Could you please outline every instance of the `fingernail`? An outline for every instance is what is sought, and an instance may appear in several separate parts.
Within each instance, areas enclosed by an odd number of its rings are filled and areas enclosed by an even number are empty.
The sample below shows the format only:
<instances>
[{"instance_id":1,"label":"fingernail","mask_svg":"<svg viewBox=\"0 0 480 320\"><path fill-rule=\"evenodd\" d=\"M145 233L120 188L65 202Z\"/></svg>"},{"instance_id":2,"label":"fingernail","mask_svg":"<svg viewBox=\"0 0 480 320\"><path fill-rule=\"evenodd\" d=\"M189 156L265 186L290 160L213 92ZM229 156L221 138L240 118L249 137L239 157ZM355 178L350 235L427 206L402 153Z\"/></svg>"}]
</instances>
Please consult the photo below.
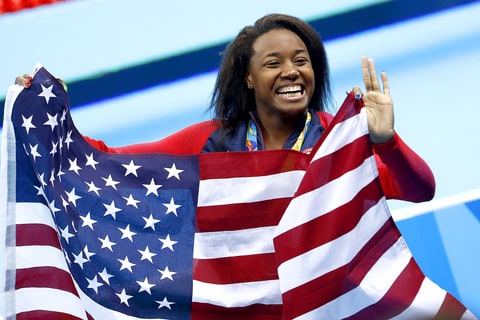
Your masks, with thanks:
<instances>
[{"instance_id":1,"label":"fingernail","mask_svg":"<svg viewBox=\"0 0 480 320\"><path fill-rule=\"evenodd\" d=\"M31 85L32 84L28 81L25 81L24 86L24 87L29 88Z\"/></svg>"},{"instance_id":2,"label":"fingernail","mask_svg":"<svg viewBox=\"0 0 480 320\"><path fill-rule=\"evenodd\" d=\"M361 98L361 94L357 93L355 95L355 99L360 100Z\"/></svg>"},{"instance_id":3,"label":"fingernail","mask_svg":"<svg viewBox=\"0 0 480 320\"><path fill-rule=\"evenodd\" d=\"M30 82L34 79L33 78L32 76L28 76L27 80L28 78L28 82L29 80Z\"/></svg>"}]
</instances>

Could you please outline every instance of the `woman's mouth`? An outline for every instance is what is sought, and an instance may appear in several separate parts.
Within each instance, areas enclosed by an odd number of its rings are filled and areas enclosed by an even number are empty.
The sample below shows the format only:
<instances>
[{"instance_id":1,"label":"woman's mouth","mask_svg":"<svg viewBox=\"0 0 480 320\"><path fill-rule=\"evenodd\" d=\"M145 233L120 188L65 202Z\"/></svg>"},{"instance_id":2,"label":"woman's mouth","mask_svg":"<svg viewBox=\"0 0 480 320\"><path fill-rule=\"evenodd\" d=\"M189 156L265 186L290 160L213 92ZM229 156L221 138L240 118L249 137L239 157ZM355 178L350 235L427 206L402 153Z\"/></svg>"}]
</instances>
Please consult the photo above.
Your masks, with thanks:
<instances>
[{"instance_id":1,"label":"woman's mouth","mask_svg":"<svg viewBox=\"0 0 480 320\"><path fill-rule=\"evenodd\" d=\"M299 85L290 85L292 86L288 86L277 89L276 94L283 97L288 98L299 97L303 95L304 91L304 89Z\"/></svg>"}]
</instances>

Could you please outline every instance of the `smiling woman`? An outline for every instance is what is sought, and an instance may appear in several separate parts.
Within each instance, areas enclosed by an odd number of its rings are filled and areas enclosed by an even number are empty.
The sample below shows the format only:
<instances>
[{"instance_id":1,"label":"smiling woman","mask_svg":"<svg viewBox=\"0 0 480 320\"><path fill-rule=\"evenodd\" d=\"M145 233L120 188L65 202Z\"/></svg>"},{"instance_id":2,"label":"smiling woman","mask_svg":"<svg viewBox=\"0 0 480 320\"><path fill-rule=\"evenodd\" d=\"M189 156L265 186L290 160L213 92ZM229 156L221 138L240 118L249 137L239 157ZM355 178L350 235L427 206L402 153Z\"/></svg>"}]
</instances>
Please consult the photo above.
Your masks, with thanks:
<instances>
[{"instance_id":1,"label":"smiling woman","mask_svg":"<svg viewBox=\"0 0 480 320\"><path fill-rule=\"evenodd\" d=\"M325 110L330 100L330 86L327 57L323 43L317 32L309 24L290 16L273 14L262 17L252 26L245 27L229 45L225 51L214 89L211 107L215 114L215 119L222 123L222 129L213 135L206 145L203 151L249 151L284 148L305 151L312 147L323 131L320 119L315 113Z\"/></svg>"},{"instance_id":2,"label":"smiling woman","mask_svg":"<svg viewBox=\"0 0 480 320\"><path fill-rule=\"evenodd\" d=\"M248 70L246 79L248 88L254 90L256 110L264 141L265 149L281 149L285 144L289 135L296 126L299 118L304 118L315 87L314 74L308 50L298 35L286 29L271 30L259 37L253 46L253 53Z\"/></svg>"}]
</instances>

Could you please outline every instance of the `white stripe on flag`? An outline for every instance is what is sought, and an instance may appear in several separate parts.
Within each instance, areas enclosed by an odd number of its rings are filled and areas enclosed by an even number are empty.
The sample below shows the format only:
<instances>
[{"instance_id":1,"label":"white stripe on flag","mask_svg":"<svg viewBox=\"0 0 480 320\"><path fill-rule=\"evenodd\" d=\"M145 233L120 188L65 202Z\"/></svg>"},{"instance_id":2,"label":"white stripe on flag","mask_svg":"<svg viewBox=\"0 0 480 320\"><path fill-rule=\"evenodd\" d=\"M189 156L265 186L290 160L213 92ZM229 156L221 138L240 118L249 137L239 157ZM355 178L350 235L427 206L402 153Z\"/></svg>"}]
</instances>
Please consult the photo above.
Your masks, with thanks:
<instances>
[{"instance_id":1,"label":"white stripe on flag","mask_svg":"<svg viewBox=\"0 0 480 320\"><path fill-rule=\"evenodd\" d=\"M322 143L320 147L313 157L312 162L320 158L330 154L338 150L344 146L352 142L356 139L368 133L368 127L364 118L366 117L365 108L362 108L359 114L343 121L335 125Z\"/></svg>"},{"instance_id":2,"label":"white stripe on flag","mask_svg":"<svg viewBox=\"0 0 480 320\"><path fill-rule=\"evenodd\" d=\"M369 271L359 285L353 289L334 300L297 318L303 320L326 319L342 319L350 316L367 307L381 299L408 264L412 256L405 250L403 239L400 239L388 249Z\"/></svg>"},{"instance_id":3,"label":"white stripe on flag","mask_svg":"<svg viewBox=\"0 0 480 320\"><path fill-rule=\"evenodd\" d=\"M261 227L255 228L232 231L210 232L196 233L195 236L193 258L198 259L210 259L228 257L242 256L274 252L273 241L273 233L276 227Z\"/></svg>"},{"instance_id":4,"label":"white stripe on flag","mask_svg":"<svg viewBox=\"0 0 480 320\"><path fill-rule=\"evenodd\" d=\"M284 262L278 269L279 276L282 280L281 286L282 292L286 292L309 281L325 274L349 263L378 230L385 224L389 217L384 214L384 204L380 200L376 205L370 208L363 216L355 228L347 233L326 244L313 249L303 254ZM300 265L302 269L300 273L298 269ZM292 273L296 277L291 277Z\"/></svg>"},{"instance_id":5,"label":"white stripe on flag","mask_svg":"<svg viewBox=\"0 0 480 320\"><path fill-rule=\"evenodd\" d=\"M427 278L425 278L416 296L412 302L409 307L400 314L392 319L401 320L413 319L414 318L431 317L432 310L439 310L447 293L442 290L439 290L438 286L431 281Z\"/></svg>"},{"instance_id":6,"label":"white stripe on flag","mask_svg":"<svg viewBox=\"0 0 480 320\"><path fill-rule=\"evenodd\" d=\"M218 306L228 307L243 307L255 304L281 304L282 300L279 287L279 280L274 280L229 284L221 285L215 284L211 284L194 280L193 283L193 287L192 302L207 303Z\"/></svg>"},{"instance_id":7,"label":"white stripe on flag","mask_svg":"<svg viewBox=\"0 0 480 320\"><path fill-rule=\"evenodd\" d=\"M39 267L46 267L51 266L69 272L64 256L62 251L57 248L49 246L20 246L16 248L16 257L17 269L23 269Z\"/></svg>"},{"instance_id":8,"label":"white stripe on flag","mask_svg":"<svg viewBox=\"0 0 480 320\"><path fill-rule=\"evenodd\" d=\"M297 170L272 175L256 177L214 179L200 180L199 187L198 206L201 207L217 205L222 205L240 203L250 203L254 202L288 197L292 197L300 181L304 175L304 171Z\"/></svg>"},{"instance_id":9,"label":"white stripe on flag","mask_svg":"<svg viewBox=\"0 0 480 320\"><path fill-rule=\"evenodd\" d=\"M49 208L45 205L41 203L32 203L29 202L25 203L16 203L16 219L17 225L22 224L41 224L49 226L56 230Z\"/></svg>"},{"instance_id":10,"label":"white stripe on flag","mask_svg":"<svg viewBox=\"0 0 480 320\"><path fill-rule=\"evenodd\" d=\"M283 233L308 222L327 213L352 200L359 191L376 177L371 174L372 161L375 161L373 155L369 158L365 159L363 163L358 167L344 174L338 178L317 189L311 191L305 194L293 198L286 210L279 224L275 233L275 238ZM321 203L318 202L321 198ZM342 192L337 191L342 190Z\"/></svg>"},{"instance_id":11,"label":"white stripe on flag","mask_svg":"<svg viewBox=\"0 0 480 320\"><path fill-rule=\"evenodd\" d=\"M22 288L16 290L16 304L17 308L15 312L19 313L38 310L42 310L65 313L73 315L81 319L87 319L83 306L79 301L79 298L73 294L69 292L56 289L44 288Z\"/></svg>"}]
</instances>

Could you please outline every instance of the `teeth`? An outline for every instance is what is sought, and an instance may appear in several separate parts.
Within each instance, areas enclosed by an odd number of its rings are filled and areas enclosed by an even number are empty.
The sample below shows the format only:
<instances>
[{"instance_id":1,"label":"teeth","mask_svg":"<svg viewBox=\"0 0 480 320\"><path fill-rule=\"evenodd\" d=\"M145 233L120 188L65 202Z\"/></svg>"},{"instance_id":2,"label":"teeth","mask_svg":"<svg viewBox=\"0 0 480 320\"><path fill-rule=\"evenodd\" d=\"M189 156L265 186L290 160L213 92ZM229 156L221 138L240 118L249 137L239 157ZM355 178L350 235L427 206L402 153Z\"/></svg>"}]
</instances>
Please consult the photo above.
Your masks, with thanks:
<instances>
[{"instance_id":1,"label":"teeth","mask_svg":"<svg viewBox=\"0 0 480 320\"><path fill-rule=\"evenodd\" d=\"M280 93L283 95L287 97L291 97L300 96L303 94L300 92L290 92L286 93Z\"/></svg>"},{"instance_id":2,"label":"teeth","mask_svg":"<svg viewBox=\"0 0 480 320\"><path fill-rule=\"evenodd\" d=\"M302 90L301 87L302 86L297 85L299 86L295 86L280 88L278 91L279 94L283 94L296 93Z\"/></svg>"}]
</instances>

